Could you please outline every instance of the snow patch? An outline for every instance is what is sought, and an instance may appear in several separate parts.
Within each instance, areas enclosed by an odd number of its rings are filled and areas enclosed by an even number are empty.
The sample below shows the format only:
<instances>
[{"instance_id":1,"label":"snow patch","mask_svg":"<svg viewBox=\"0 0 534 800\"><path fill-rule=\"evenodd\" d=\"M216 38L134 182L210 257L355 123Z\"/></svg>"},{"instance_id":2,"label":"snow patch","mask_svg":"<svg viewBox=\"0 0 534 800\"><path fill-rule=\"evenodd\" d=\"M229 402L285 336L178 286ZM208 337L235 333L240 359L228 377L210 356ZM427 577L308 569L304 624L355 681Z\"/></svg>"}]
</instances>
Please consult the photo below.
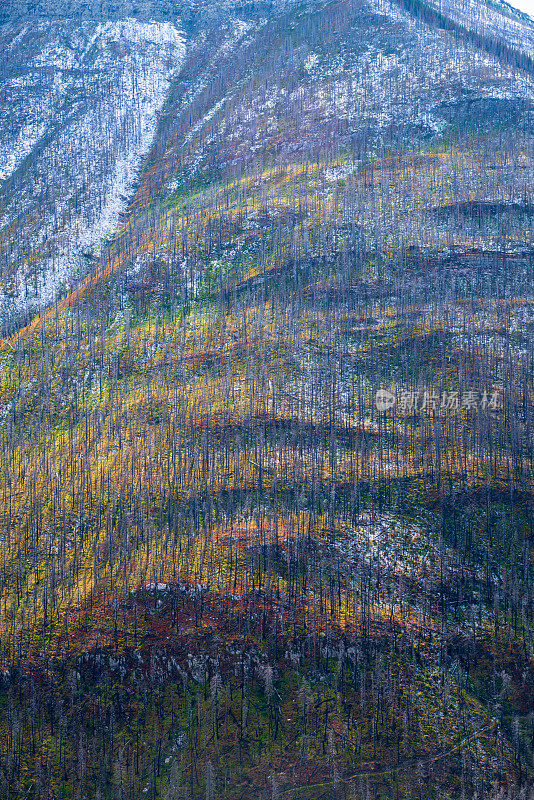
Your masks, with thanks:
<instances>
[{"instance_id":1,"label":"snow patch","mask_svg":"<svg viewBox=\"0 0 534 800\"><path fill-rule=\"evenodd\" d=\"M17 172L16 182L10 186L0 210L0 255L4 249L4 263L12 264L12 276L4 275L5 294L0 293L0 303L7 313L39 308L53 301L68 285L69 279L85 268L81 253L97 250L103 238L116 231L143 160L152 145L158 122L158 115L168 94L171 79L183 62L186 47L183 31L171 22L145 22L129 18L104 24L48 22L14 31L7 49L13 51L3 87L5 101L0 110L0 185Z\"/></svg>"}]
</instances>

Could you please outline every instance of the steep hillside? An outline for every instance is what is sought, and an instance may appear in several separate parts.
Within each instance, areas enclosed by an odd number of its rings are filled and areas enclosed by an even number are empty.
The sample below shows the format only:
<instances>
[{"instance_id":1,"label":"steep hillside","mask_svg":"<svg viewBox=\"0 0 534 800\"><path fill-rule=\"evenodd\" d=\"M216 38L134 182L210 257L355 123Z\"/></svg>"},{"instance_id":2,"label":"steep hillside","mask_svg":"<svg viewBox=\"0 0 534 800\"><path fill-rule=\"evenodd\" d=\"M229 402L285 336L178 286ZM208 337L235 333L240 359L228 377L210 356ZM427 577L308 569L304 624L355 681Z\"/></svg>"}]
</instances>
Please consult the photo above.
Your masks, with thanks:
<instances>
[{"instance_id":1,"label":"steep hillside","mask_svg":"<svg viewBox=\"0 0 534 800\"><path fill-rule=\"evenodd\" d=\"M2 29L12 53L1 91L22 98L16 114L4 113L3 216L18 210L17 225L2 229L3 285L17 296L4 304L4 336L0 344L0 798L147 798L224 800L352 798L527 798L531 790L534 739L533 542L533 73L529 59L532 22L500 5L462 5L349 1L300 5L170 7L167 19L136 18L82 21L27 23L27 8ZM65 280L77 283L63 298L47 274L45 256L65 265ZM32 84L37 65L62 60L62 79ZM21 280L32 274L36 289L29 300L20 296ZM78 280L71 259L91 250ZM40 175L50 193L32 191ZM54 300L30 321L31 309ZM81 85L84 104L71 104Z\"/></svg>"},{"instance_id":2,"label":"steep hillside","mask_svg":"<svg viewBox=\"0 0 534 800\"><path fill-rule=\"evenodd\" d=\"M182 31L169 23L144 23L131 19L106 23L60 21L5 25L0 29L3 64L0 109L0 217L2 289L0 309L4 322L48 305L69 288L87 271L88 262L104 236L114 232L131 190L143 157L151 145L159 113L169 89L169 79L179 68L185 49Z\"/></svg>"}]
</instances>

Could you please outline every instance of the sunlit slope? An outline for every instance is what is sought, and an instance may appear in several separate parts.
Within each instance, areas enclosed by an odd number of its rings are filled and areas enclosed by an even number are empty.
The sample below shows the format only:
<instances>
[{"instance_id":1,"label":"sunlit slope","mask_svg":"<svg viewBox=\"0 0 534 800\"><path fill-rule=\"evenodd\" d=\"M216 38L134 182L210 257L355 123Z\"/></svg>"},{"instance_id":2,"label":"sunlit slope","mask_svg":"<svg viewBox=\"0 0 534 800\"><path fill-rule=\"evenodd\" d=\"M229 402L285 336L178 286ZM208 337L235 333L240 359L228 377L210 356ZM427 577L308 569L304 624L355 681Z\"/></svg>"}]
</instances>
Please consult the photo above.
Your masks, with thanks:
<instances>
[{"instance_id":1,"label":"sunlit slope","mask_svg":"<svg viewBox=\"0 0 534 800\"><path fill-rule=\"evenodd\" d=\"M304 672L275 689L286 704L297 703L291 681L311 680L310 707L326 698L315 695L313 669L300 645L306 633L337 643L356 640L373 650L397 641L395 653L416 652L418 728L409 723L395 746L386 736L377 750L367 699L350 701L360 733L346 734L335 750L339 780L361 773L387 787L381 774L418 758L432 763L443 791L453 783L456 760L474 736L490 780L515 771L511 750L498 750L497 725L485 705L491 675L497 664L516 680L513 661L529 679L530 617L524 606L510 627L499 599L502 582L523 592L529 578L529 517L525 510L532 486L530 458L513 444L519 398L511 392L504 410L382 417L374 409L371 389L387 362L391 373L381 378L404 386L403 371L408 368L438 392L460 386L460 372L474 385L494 386L495 374L509 363L502 351L491 358L471 346L478 336L498 336L504 319L528 314L530 303L479 301L480 323L463 339L467 306L460 297L447 311L447 321L413 305L397 308L380 299L329 299L315 281L298 296L291 285L258 302L248 292L225 312L219 291L192 302L189 312L176 316L155 303L147 313L139 299L121 311L105 292L58 313L52 321L3 345L2 564L3 666L37 670L51 658L70 659L81 653L113 653L130 663L132 649L153 650L167 675L196 673L191 657L220 659L223 678L231 682L233 649L252 642L281 681L293 649ZM300 753L299 728L278 728L279 700L270 711L252 701L249 725L269 726L272 738L245 769L233 754L238 781L256 781L270 793L271 755L282 742L287 762L277 762L280 774ZM477 681L460 689L446 651L462 652L477 647ZM330 786L333 757L312 737L307 765ZM205 760L218 758L211 736L208 706L197 718ZM518 676L507 714L526 713L528 685ZM453 681L446 704L441 707L435 681ZM347 711L340 708L331 719L332 730L344 731ZM307 784L301 772L280 777L281 785ZM143 749L142 764L153 757L156 738ZM132 691L129 665L123 674L124 691ZM144 780L142 771L127 778L133 788ZM148 585L162 584L160 593L141 591ZM258 692L265 692L265 680L258 671ZM505 502L512 486L515 499L511 507ZM64 787L76 778L67 768ZM194 791L205 792L203 777Z\"/></svg>"}]
</instances>

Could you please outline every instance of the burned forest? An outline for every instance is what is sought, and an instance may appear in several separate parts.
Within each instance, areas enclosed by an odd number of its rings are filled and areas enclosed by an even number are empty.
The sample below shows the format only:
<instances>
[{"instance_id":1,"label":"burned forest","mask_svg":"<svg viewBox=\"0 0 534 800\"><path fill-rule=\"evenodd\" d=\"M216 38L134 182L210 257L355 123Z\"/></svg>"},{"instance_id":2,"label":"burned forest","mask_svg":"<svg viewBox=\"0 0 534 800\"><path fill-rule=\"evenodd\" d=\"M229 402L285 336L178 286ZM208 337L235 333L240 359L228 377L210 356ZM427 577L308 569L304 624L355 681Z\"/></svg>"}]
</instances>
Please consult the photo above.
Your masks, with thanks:
<instances>
[{"instance_id":1,"label":"burned forest","mask_svg":"<svg viewBox=\"0 0 534 800\"><path fill-rule=\"evenodd\" d=\"M0 7L0 800L530 800L534 788L534 20L501 0L222 0L139 0L139 4L45 0L10 0Z\"/></svg>"}]
</instances>

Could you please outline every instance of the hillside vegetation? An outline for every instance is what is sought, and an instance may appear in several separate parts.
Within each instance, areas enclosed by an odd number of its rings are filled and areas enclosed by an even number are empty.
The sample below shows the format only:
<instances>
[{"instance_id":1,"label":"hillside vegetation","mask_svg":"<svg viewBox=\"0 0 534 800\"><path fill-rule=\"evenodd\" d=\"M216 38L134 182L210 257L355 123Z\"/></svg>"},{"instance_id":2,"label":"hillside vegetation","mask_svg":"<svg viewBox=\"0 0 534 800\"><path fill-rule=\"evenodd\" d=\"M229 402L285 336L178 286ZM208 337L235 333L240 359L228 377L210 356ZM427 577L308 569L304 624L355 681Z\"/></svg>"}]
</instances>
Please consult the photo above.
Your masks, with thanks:
<instances>
[{"instance_id":1,"label":"hillside vegetation","mask_svg":"<svg viewBox=\"0 0 534 800\"><path fill-rule=\"evenodd\" d=\"M512 15L516 39L503 50L487 25L476 27L452 5L446 26L430 5L348 1L294 7L224 9L216 22L189 22L187 49L173 79L154 140L115 233L90 253L77 284L31 319L31 307L4 315L0 362L0 797L198 800L527 798L531 790L534 743L533 538L533 80L527 56L533 23ZM391 405L377 407L377 390L387 390Z\"/></svg>"}]
</instances>

